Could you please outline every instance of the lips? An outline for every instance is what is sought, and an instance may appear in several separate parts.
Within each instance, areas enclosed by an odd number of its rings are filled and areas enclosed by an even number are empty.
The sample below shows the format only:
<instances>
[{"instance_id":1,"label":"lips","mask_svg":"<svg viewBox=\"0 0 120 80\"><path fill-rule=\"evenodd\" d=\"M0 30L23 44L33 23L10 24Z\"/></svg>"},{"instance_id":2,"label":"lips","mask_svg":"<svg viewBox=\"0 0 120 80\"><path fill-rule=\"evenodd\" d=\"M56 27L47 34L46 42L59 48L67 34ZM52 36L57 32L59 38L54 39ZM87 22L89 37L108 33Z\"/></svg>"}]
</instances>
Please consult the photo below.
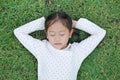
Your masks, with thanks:
<instances>
[{"instance_id":1,"label":"lips","mask_svg":"<svg viewBox=\"0 0 120 80\"><path fill-rule=\"evenodd\" d=\"M63 43L53 43L56 45L61 45Z\"/></svg>"}]
</instances>

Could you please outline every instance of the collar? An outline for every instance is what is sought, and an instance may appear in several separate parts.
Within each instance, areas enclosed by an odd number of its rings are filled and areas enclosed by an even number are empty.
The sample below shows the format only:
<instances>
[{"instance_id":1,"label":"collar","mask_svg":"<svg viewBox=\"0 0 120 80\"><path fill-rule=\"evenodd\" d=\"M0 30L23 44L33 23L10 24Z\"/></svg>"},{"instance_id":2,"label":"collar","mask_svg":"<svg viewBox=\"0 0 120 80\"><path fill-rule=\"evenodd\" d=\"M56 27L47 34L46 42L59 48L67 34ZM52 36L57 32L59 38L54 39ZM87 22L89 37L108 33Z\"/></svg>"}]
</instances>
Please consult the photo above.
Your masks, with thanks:
<instances>
[{"instance_id":1,"label":"collar","mask_svg":"<svg viewBox=\"0 0 120 80\"><path fill-rule=\"evenodd\" d=\"M58 52L69 51L70 50L71 44L69 43L67 47L63 49L59 50L60 49L55 48L51 45L49 41L46 40L46 44L48 49L51 51L51 50L56 52L57 50L57 52L60 51Z\"/></svg>"}]
</instances>

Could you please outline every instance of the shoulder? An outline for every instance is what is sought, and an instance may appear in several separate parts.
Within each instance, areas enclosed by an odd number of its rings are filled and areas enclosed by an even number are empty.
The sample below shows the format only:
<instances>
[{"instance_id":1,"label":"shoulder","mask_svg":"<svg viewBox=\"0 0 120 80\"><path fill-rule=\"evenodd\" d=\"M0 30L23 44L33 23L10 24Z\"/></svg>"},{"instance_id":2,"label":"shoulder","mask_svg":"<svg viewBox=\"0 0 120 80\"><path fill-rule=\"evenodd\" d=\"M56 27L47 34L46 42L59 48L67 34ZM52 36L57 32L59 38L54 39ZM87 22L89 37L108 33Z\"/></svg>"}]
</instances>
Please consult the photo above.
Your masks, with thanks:
<instances>
[{"instance_id":1,"label":"shoulder","mask_svg":"<svg viewBox=\"0 0 120 80\"><path fill-rule=\"evenodd\" d=\"M75 51L79 49L78 46L78 45L81 43L75 42L71 44L71 50L74 51Z\"/></svg>"}]
</instances>

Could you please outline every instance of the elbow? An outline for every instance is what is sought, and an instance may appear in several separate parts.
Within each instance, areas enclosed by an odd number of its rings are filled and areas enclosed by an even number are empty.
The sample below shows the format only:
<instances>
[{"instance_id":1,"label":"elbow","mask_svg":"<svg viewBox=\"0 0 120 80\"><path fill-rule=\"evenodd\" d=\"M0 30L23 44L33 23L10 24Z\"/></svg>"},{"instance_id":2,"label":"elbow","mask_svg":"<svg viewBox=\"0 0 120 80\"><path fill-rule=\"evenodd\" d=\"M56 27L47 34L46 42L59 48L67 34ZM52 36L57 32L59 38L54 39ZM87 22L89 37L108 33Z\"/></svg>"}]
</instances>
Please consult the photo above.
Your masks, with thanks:
<instances>
[{"instance_id":1,"label":"elbow","mask_svg":"<svg viewBox=\"0 0 120 80\"><path fill-rule=\"evenodd\" d=\"M102 31L98 34L103 38L104 38L106 34L106 30L102 29L104 30L100 30Z\"/></svg>"},{"instance_id":2,"label":"elbow","mask_svg":"<svg viewBox=\"0 0 120 80\"><path fill-rule=\"evenodd\" d=\"M16 37L19 33L19 30L18 29L14 29L13 32Z\"/></svg>"},{"instance_id":3,"label":"elbow","mask_svg":"<svg viewBox=\"0 0 120 80\"><path fill-rule=\"evenodd\" d=\"M14 29L13 32L15 36L17 33L17 29Z\"/></svg>"},{"instance_id":4,"label":"elbow","mask_svg":"<svg viewBox=\"0 0 120 80\"><path fill-rule=\"evenodd\" d=\"M106 34L106 30L102 30L104 31L102 32L104 37Z\"/></svg>"}]
</instances>

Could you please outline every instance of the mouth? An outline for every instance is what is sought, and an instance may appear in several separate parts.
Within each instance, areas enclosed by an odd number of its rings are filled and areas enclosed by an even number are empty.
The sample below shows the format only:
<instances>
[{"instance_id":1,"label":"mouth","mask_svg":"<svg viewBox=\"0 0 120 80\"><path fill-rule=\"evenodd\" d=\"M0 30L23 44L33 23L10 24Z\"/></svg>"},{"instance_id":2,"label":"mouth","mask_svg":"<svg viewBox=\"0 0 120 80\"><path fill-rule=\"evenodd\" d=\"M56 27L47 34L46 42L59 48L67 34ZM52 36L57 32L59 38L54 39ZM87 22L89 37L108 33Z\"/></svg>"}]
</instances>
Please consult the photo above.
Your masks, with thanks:
<instances>
[{"instance_id":1,"label":"mouth","mask_svg":"<svg viewBox=\"0 0 120 80\"><path fill-rule=\"evenodd\" d=\"M54 45L61 45L63 43L54 43Z\"/></svg>"}]
</instances>

